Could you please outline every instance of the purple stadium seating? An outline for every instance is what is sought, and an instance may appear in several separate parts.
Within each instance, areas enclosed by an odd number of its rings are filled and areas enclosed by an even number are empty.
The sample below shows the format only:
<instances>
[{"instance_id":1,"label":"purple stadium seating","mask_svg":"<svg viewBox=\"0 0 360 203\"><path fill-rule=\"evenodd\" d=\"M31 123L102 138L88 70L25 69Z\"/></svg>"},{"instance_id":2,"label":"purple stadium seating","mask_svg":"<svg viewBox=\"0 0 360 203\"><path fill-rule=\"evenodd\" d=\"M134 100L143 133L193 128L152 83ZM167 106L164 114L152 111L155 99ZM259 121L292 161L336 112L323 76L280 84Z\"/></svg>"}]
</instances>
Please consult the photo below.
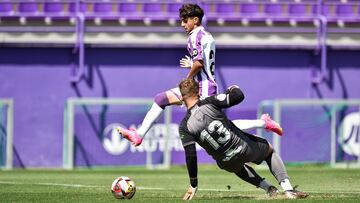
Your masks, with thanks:
<instances>
[{"instance_id":1,"label":"purple stadium seating","mask_svg":"<svg viewBox=\"0 0 360 203\"><path fill-rule=\"evenodd\" d=\"M212 4L208 3L205 3L205 1L202 5L203 11L204 9L205 14L212 13L213 13L212 8L211 10Z\"/></svg>"},{"instance_id":2,"label":"purple stadium seating","mask_svg":"<svg viewBox=\"0 0 360 203\"><path fill-rule=\"evenodd\" d=\"M121 17L131 20L140 20L143 18L139 15L141 15L138 10L138 6L137 3L122 3L118 4L118 12Z\"/></svg>"},{"instance_id":3,"label":"purple stadium seating","mask_svg":"<svg viewBox=\"0 0 360 203\"><path fill-rule=\"evenodd\" d=\"M157 14L161 15L162 13L162 4L154 3L144 3L143 6L143 12L146 13L153 14Z\"/></svg>"},{"instance_id":4,"label":"purple stadium seating","mask_svg":"<svg viewBox=\"0 0 360 203\"><path fill-rule=\"evenodd\" d=\"M214 11L216 11L215 8L215 4L212 2L208 2L204 1L203 3L202 1L201 7L203 8L205 15L205 21L207 22L208 20L212 21L218 19L218 14Z\"/></svg>"},{"instance_id":5,"label":"purple stadium seating","mask_svg":"<svg viewBox=\"0 0 360 203\"><path fill-rule=\"evenodd\" d=\"M179 14L179 10L182 5L183 4L177 3L171 3L167 5L167 8L168 16L172 18L172 19L176 18L174 19L178 19Z\"/></svg>"},{"instance_id":6,"label":"purple stadium seating","mask_svg":"<svg viewBox=\"0 0 360 203\"><path fill-rule=\"evenodd\" d=\"M50 2L44 4L44 12L47 13L60 13L64 11L63 8L64 10L64 4L62 3L57 2L59 3L54 2L56 3L48 3Z\"/></svg>"},{"instance_id":7,"label":"purple stadium seating","mask_svg":"<svg viewBox=\"0 0 360 203\"><path fill-rule=\"evenodd\" d=\"M69 12L71 13L75 13L76 11L76 3L70 3L69 6ZM87 5L85 4L80 4L80 12L86 12L87 10Z\"/></svg>"},{"instance_id":8,"label":"purple stadium seating","mask_svg":"<svg viewBox=\"0 0 360 203\"><path fill-rule=\"evenodd\" d=\"M39 12L38 8L38 4L34 2L23 2L19 3L18 7L18 11L22 14L37 14Z\"/></svg>"},{"instance_id":9,"label":"purple stadium seating","mask_svg":"<svg viewBox=\"0 0 360 203\"><path fill-rule=\"evenodd\" d=\"M0 5L0 14L4 14L9 15L13 13L13 7L11 3L1 2Z\"/></svg>"},{"instance_id":10,"label":"purple stadium seating","mask_svg":"<svg viewBox=\"0 0 360 203\"><path fill-rule=\"evenodd\" d=\"M118 10L121 14L124 13L128 14L135 13L133 14L137 13L137 4L135 3L120 3L118 6Z\"/></svg>"},{"instance_id":11,"label":"purple stadium seating","mask_svg":"<svg viewBox=\"0 0 360 203\"><path fill-rule=\"evenodd\" d=\"M282 6L281 4L269 3L271 4L266 4L264 9L264 13L269 16L272 16L283 15Z\"/></svg>"},{"instance_id":12,"label":"purple stadium seating","mask_svg":"<svg viewBox=\"0 0 360 203\"><path fill-rule=\"evenodd\" d=\"M175 13L177 16L180 8L181 8L182 4L178 3L169 3L167 7L168 12L171 13Z\"/></svg>"},{"instance_id":13,"label":"purple stadium seating","mask_svg":"<svg viewBox=\"0 0 360 203\"><path fill-rule=\"evenodd\" d=\"M353 9L353 5L349 4L340 4L336 6L336 15L339 16L353 16L355 14Z\"/></svg>"},{"instance_id":14,"label":"purple stadium seating","mask_svg":"<svg viewBox=\"0 0 360 203\"><path fill-rule=\"evenodd\" d=\"M216 5L216 12L221 15L233 15L235 12L235 5L231 3L220 3Z\"/></svg>"},{"instance_id":15,"label":"purple stadium seating","mask_svg":"<svg viewBox=\"0 0 360 203\"><path fill-rule=\"evenodd\" d=\"M247 15L251 16L254 15L258 15L259 13L259 5L252 3L244 3L240 5L240 12L241 14L246 16Z\"/></svg>"},{"instance_id":16,"label":"purple stadium seating","mask_svg":"<svg viewBox=\"0 0 360 203\"><path fill-rule=\"evenodd\" d=\"M327 16L332 15L330 11L330 5L329 5L325 4L327 5L322 5L321 11L321 15L322 14ZM314 13L312 14L317 14L318 12L318 5L315 5L313 8L312 12Z\"/></svg>"},{"instance_id":17,"label":"purple stadium seating","mask_svg":"<svg viewBox=\"0 0 360 203\"><path fill-rule=\"evenodd\" d=\"M325 15L332 15L330 7L330 5L323 5L322 9L322 13Z\"/></svg>"},{"instance_id":18,"label":"purple stadium seating","mask_svg":"<svg viewBox=\"0 0 360 203\"><path fill-rule=\"evenodd\" d=\"M143 5L142 9L144 17L148 19L155 20L168 20L168 18L165 14L164 16L164 11L162 9L162 4L158 3L143 3Z\"/></svg>"},{"instance_id":19,"label":"purple stadium seating","mask_svg":"<svg viewBox=\"0 0 360 203\"><path fill-rule=\"evenodd\" d=\"M93 7L94 14L95 13L100 14L104 14L109 15L113 14L112 5L111 3L95 3Z\"/></svg>"},{"instance_id":20,"label":"purple stadium seating","mask_svg":"<svg viewBox=\"0 0 360 203\"><path fill-rule=\"evenodd\" d=\"M288 14L291 16L302 16L307 15L307 13L306 4L300 4L296 3L298 4L290 4L288 7Z\"/></svg>"}]
</instances>

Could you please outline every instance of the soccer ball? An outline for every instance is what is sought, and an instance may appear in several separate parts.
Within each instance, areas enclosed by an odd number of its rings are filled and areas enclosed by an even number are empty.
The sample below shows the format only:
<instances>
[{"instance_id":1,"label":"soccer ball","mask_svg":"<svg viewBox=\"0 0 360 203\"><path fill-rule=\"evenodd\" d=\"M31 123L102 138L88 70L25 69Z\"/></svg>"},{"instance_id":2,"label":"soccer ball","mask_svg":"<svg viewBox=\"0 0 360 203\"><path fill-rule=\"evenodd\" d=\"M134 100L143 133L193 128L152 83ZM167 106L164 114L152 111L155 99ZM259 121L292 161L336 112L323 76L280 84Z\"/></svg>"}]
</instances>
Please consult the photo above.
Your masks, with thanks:
<instances>
[{"instance_id":1,"label":"soccer ball","mask_svg":"<svg viewBox=\"0 0 360 203\"><path fill-rule=\"evenodd\" d=\"M134 195L136 191L136 187L134 181L133 182L130 178L123 176L121 177L119 177L114 180L111 186L111 191L115 198L118 199L131 199Z\"/></svg>"}]
</instances>

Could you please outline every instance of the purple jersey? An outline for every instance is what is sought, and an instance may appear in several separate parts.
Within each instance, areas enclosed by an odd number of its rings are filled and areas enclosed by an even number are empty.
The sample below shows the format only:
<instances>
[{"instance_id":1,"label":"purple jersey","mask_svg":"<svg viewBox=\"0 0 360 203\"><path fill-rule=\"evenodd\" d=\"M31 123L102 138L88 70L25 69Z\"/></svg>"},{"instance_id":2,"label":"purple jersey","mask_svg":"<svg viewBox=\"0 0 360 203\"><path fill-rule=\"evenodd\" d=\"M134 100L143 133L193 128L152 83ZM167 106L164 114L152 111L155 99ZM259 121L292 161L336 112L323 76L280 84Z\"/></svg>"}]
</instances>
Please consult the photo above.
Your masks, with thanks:
<instances>
[{"instance_id":1,"label":"purple jersey","mask_svg":"<svg viewBox=\"0 0 360 203\"><path fill-rule=\"evenodd\" d=\"M217 94L217 85L215 81L214 68L215 70L215 43L214 39L211 34L206 31L202 25L192 30L188 39L188 51L191 57L192 62L202 60L204 66L200 72L193 78L199 82L200 88L200 94L202 98L210 96Z\"/></svg>"}]
</instances>

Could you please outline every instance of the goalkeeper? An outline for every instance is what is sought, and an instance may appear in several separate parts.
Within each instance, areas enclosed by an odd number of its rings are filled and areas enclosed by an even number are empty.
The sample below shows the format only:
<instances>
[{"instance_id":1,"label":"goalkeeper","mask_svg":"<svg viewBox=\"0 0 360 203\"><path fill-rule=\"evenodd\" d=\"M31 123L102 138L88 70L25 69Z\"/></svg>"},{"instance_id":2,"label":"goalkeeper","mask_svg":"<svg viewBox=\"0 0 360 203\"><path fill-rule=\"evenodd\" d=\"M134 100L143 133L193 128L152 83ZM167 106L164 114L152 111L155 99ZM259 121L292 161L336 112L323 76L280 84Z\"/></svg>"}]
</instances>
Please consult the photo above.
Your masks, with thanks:
<instances>
[{"instance_id":1,"label":"goalkeeper","mask_svg":"<svg viewBox=\"0 0 360 203\"><path fill-rule=\"evenodd\" d=\"M291 186L290 181L282 160L269 143L264 139L247 133L242 131L232 123L220 109L233 106L243 101L244 96L241 90L236 86L229 87L226 93L215 96L208 97L199 101L199 83L191 79L185 79L178 85L184 102L188 110L185 117L180 124L179 133L185 150L186 162L190 180L190 186L184 197L184 200L191 200L196 193L198 184L197 177L197 159L195 143L198 143L210 155L215 159L219 167L229 172L233 173L243 180L257 187L264 189L271 196L277 195L280 192L275 187L271 185L258 175L247 163L251 162L257 164L266 161L271 172L279 183L284 191L285 196L290 199L306 198L309 194L296 190Z\"/></svg>"}]
</instances>

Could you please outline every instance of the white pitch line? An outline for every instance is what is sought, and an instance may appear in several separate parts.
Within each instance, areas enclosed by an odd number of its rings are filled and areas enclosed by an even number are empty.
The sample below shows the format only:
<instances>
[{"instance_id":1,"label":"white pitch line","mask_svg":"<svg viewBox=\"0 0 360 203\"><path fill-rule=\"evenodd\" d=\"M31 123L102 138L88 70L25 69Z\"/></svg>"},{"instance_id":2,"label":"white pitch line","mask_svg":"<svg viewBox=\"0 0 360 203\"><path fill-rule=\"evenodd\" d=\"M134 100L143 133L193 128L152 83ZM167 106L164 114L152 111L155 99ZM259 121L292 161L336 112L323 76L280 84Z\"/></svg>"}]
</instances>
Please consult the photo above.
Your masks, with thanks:
<instances>
[{"instance_id":1,"label":"white pitch line","mask_svg":"<svg viewBox=\"0 0 360 203\"><path fill-rule=\"evenodd\" d=\"M77 187L94 188L105 188L105 186L94 185L90 185L72 184L54 183L45 183L41 182L37 183L28 183L18 182L4 181L0 181L0 184L21 185L34 185L49 186L53 186L70 187ZM137 187L138 189L143 190L166 190L166 188L147 187Z\"/></svg>"},{"instance_id":2,"label":"white pitch line","mask_svg":"<svg viewBox=\"0 0 360 203\"><path fill-rule=\"evenodd\" d=\"M72 187L81 187L96 188L105 187L103 186L98 186L88 185L72 184L53 183L30 183L16 182L4 181L0 181L0 184L5 184L20 185L18 184L27 185L34 185L51 186L55 186Z\"/></svg>"},{"instance_id":3,"label":"white pitch line","mask_svg":"<svg viewBox=\"0 0 360 203\"><path fill-rule=\"evenodd\" d=\"M51 186L70 187L77 187L82 188L80 187L89 188L106 188L106 186L92 185L71 184L55 183L43 183L45 182L33 183L16 182L8 181L0 181L0 184L19 185L32 185ZM235 190L229 189L231 190L224 189L204 188L200 188L197 190L202 191L208 191L231 192L249 192L251 191L239 190ZM137 187L137 189L142 190L164 190L162 191L171 190L181 190L179 189L164 188L156 187ZM360 195L360 191L345 191L335 190L331 192L347 194L359 193ZM323 193L323 191L307 191L309 190L305 191L314 194Z\"/></svg>"},{"instance_id":4,"label":"white pitch line","mask_svg":"<svg viewBox=\"0 0 360 203\"><path fill-rule=\"evenodd\" d=\"M46 183L42 182L36 183L28 183L18 182L4 181L0 181L0 184L4 184L19 185L35 185L48 186L52 186L71 187L75 187L94 188L105 188L105 186L93 185L89 185L73 184L55 183ZM139 186L141 187L137 187L137 189L142 190L169 190L169 188L153 187L143 187ZM220 189L207 189L201 188L198 190L203 191L228 191L230 190Z\"/></svg>"}]
</instances>

